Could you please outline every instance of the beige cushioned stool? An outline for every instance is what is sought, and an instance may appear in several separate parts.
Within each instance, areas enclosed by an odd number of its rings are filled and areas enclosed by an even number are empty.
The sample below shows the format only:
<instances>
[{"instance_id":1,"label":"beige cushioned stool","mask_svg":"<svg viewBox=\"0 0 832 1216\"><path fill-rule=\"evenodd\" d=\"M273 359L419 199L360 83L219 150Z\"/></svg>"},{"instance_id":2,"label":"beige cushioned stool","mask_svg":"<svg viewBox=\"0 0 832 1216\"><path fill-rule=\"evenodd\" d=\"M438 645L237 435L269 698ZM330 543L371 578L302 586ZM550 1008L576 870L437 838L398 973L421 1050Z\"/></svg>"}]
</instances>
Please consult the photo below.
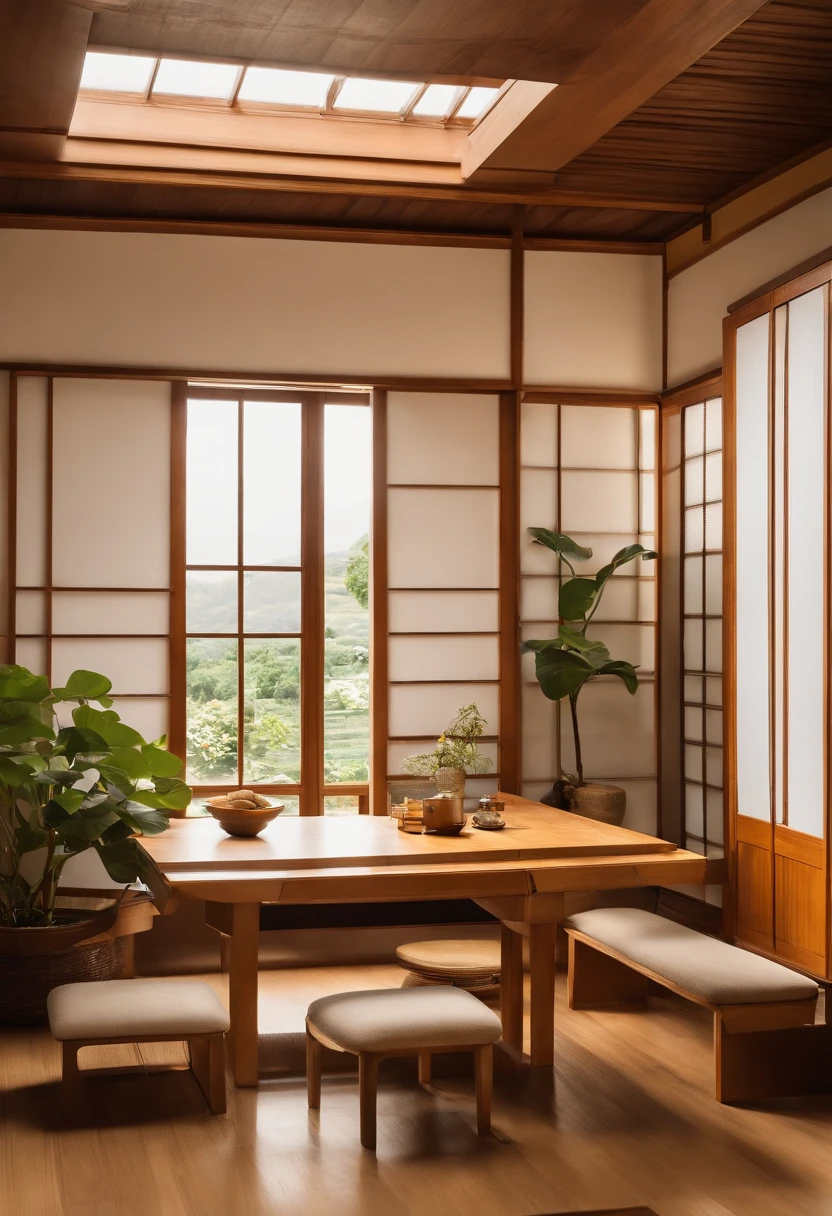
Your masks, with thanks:
<instances>
[{"instance_id":1,"label":"beige cushioned stool","mask_svg":"<svg viewBox=\"0 0 832 1216\"><path fill-rule=\"evenodd\" d=\"M65 1111L71 1113L79 1096L80 1073L77 1062L77 1052L84 1046L171 1041L188 1042L191 1067L213 1113L224 1113L226 1106L224 1035L229 1027L229 1015L214 991L206 984L196 981L173 982L155 979L129 979L71 984L55 988L49 995L47 1003L50 1027L54 1036L62 1045L62 1083Z\"/></svg>"},{"instance_id":2,"label":"beige cushioned stool","mask_svg":"<svg viewBox=\"0 0 832 1216\"><path fill-rule=\"evenodd\" d=\"M376 1109L378 1065L385 1058L416 1055L419 1061L419 1081L425 1084L430 1082L430 1059L433 1052L472 1051L475 1058L477 1125L479 1135L485 1135L490 1127L492 1072L492 1045L501 1035L501 1020L475 997L459 989L444 987L359 991L320 998L310 1005L306 1020L308 1105L316 1110L320 1105L321 1081L321 1046L357 1055L359 1066L360 1140L364 1148L376 1148Z\"/></svg>"}]
</instances>

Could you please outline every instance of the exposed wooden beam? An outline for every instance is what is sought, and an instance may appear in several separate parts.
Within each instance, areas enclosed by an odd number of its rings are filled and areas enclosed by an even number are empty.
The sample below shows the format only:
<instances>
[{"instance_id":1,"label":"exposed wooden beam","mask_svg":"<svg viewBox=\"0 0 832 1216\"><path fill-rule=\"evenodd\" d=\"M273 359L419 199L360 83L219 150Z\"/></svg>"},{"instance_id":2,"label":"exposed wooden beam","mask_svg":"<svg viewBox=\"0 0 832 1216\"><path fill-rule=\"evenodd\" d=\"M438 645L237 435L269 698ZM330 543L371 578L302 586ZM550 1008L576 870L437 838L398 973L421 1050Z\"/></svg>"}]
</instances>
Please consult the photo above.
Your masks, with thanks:
<instances>
[{"instance_id":1,"label":"exposed wooden beam","mask_svg":"<svg viewBox=\"0 0 832 1216\"><path fill-rule=\"evenodd\" d=\"M758 0L700 0L680 5L679 0L649 0L629 21L616 27L573 74L562 80L558 88L543 98L534 110L511 130L506 130L497 107L471 132L462 164L464 177L470 177L483 166L539 168L554 172L578 156L764 5Z\"/></svg>"},{"instance_id":2,"label":"exposed wooden beam","mask_svg":"<svg viewBox=\"0 0 832 1216\"><path fill-rule=\"evenodd\" d=\"M381 166L375 165L375 177L313 176L315 168L320 175L322 167L312 158L289 158L269 157L265 155L177 148L148 148L68 139L65 144L62 162L0 161L0 177L48 180L113 182L304 193L343 194L476 203L624 210L701 215L704 209L697 203L661 201L554 189L508 190L467 185L460 180L416 181L380 180Z\"/></svg>"},{"instance_id":3,"label":"exposed wooden beam","mask_svg":"<svg viewBox=\"0 0 832 1216\"><path fill-rule=\"evenodd\" d=\"M18 158L53 157L57 155L68 130L74 107L92 20L92 12L60 0L0 0L0 155Z\"/></svg>"}]
</instances>

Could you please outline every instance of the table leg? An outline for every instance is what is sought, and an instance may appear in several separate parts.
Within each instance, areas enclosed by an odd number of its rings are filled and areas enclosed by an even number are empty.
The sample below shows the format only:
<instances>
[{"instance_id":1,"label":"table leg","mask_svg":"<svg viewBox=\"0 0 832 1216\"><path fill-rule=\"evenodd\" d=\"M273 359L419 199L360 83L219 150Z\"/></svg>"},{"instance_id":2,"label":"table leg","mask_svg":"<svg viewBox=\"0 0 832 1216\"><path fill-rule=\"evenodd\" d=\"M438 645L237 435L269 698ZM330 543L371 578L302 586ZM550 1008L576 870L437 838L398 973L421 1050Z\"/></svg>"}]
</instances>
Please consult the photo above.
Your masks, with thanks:
<instances>
[{"instance_id":1,"label":"table leg","mask_svg":"<svg viewBox=\"0 0 832 1216\"><path fill-rule=\"evenodd\" d=\"M229 988L231 1067L238 1086L256 1086L258 1082L258 959L260 903L239 903L232 906L232 930L229 941Z\"/></svg>"},{"instance_id":2,"label":"table leg","mask_svg":"<svg viewBox=\"0 0 832 1216\"><path fill-rule=\"evenodd\" d=\"M517 1051L522 1053L523 1043L523 973L522 936L503 922L501 929L500 1011L502 1024L502 1038L505 1043Z\"/></svg>"},{"instance_id":3,"label":"table leg","mask_svg":"<svg viewBox=\"0 0 832 1216\"><path fill-rule=\"evenodd\" d=\"M530 1053L532 1066L552 1066L554 1062L554 1006L556 925L552 923L530 923L529 928L530 977L531 994L530 1005Z\"/></svg>"}]
</instances>

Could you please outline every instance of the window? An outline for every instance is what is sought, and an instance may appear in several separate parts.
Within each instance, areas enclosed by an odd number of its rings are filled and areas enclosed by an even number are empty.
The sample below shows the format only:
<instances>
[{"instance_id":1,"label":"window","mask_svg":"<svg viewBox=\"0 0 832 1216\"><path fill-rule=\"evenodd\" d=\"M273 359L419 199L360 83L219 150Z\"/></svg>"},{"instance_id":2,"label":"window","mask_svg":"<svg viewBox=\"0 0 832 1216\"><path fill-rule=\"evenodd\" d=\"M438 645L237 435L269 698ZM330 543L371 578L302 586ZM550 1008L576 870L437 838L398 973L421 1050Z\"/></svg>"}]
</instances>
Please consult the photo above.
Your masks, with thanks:
<instances>
[{"instance_id":1,"label":"window","mask_svg":"<svg viewBox=\"0 0 832 1216\"><path fill-rule=\"evenodd\" d=\"M179 98L218 103L238 110L253 107L259 110L319 111L330 116L371 115L381 121L400 120L444 125L448 123L469 127L490 108L503 87L473 86L339 76L322 72L280 69L187 59L139 57L122 52L88 51L86 57L80 88L86 93L114 92L164 103Z\"/></svg>"},{"instance_id":2,"label":"window","mask_svg":"<svg viewBox=\"0 0 832 1216\"><path fill-rule=\"evenodd\" d=\"M287 801L287 813L350 813L366 807L369 751L369 542L371 478L371 412L366 394L295 391L232 391L190 388L187 405L185 543L185 626L187 778L199 796L230 786L258 787Z\"/></svg>"}]
</instances>

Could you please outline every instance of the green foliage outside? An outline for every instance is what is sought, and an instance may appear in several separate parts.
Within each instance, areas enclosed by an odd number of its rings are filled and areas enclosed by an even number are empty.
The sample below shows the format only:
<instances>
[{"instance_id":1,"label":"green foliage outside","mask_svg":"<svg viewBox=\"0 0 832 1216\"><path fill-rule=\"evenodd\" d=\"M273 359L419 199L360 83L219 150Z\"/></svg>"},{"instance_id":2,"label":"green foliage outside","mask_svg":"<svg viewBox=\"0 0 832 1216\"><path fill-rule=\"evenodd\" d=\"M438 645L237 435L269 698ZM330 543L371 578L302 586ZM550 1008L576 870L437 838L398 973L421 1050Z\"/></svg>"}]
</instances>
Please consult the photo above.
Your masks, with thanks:
<instances>
[{"instance_id":1,"label":"green foliage outside","mask_svg":"<svg viewBox=\"0 0 832 1216\"><path fill-rule=\"evenodd\" d=\"M369 732L369 618L366 603L368 541L362 537L348 551L325 556L325 650L324 654L325 778L326 782L360 782L368 780ZM245 642L244 782L297 782L300 777L300 647L297 639L250 639ZM227 639L190 639L187 657L188 709L187 719L188 771L190 779L202 785L237 781L237 643ZM363 583L360 568L362 559L365 567Z\"/></svg>"},{"instance_id":2,"label":"green foliage outside","mask_svg":"<svg viewBox=\"0 0 832 1216\"><path fill-rule=\"evenodd\" d=\"M345 577L345 586L362 608L367 609L369 602L369 538L366 534L350 548Z\"/></svg>"}]
</instances>

